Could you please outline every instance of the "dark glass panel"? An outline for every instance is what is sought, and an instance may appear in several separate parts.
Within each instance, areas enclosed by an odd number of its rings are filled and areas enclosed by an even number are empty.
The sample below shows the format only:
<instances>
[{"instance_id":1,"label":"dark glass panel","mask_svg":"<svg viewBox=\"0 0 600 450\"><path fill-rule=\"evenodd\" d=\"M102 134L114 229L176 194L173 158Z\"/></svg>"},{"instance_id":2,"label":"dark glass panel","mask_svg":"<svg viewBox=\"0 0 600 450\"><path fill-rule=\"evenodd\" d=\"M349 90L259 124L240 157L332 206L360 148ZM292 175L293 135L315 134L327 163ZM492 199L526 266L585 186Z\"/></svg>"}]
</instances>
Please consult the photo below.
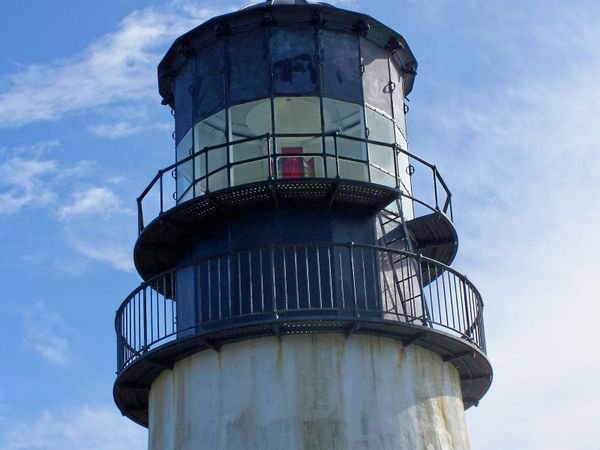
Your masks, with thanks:
<instances>
[{"instance_id":1,"label":"dark glass panel","mask_svg":"<svg viewBox=\"0 0 600 450\"><path fill-rule=\"evenodd\" d=\"M265 29L260 29L230 37L228 50L231 67L230 74L230 104L233 105L270 96L268 51Z\"/></svg>"},{"instance_id":2,"label":"dark glass panel","mask_svg":"<svg viewBox=\"0 0 600 450\"><path fill-rule=\"evenodd\" d=\"M297 29L277 29L272 30L271 45L273 78L275 94L309 95L317 92L318 80L318 71L313 28Z\"/></svg>"},{"instance_id":3,"label":"dark glass panel","mask_svg":"<svg viewBox=\"0 0 600 450\"><path fill-rule=\"evenodd\" d=\"M361 103L362 99L362 90L358 41L357 36L322 30L320 33L320 41L323 78L322 91L323 96L357 103Z\"/></svg>"},{"instance_id":4,"label":"dark glass panel","mask_svg":"<svg viewBox=\"0 0 600 450\"><path fill-rule=\"evenodd\" d=\"M391 88L388 61L388 52L365 39L361 38L360 42L361 48L361 55L364 67L363 81L364 99L366 103L379 109L392 116L391 101Z\"/></svg>"},{"instance_id":5,"label":"dark glass panel","mask_svg":"<svg viewBox=\"0 0 600 450\"><path fill-rule=\"evenodd\" d=\"M194 93L194 123L195 123L225 108L224 73L224 41L218 41L206 48L201 50L195 58Z\"/></svg>"},{"instance_id":6,"label":"dark glass panel","mask_svg":"<svg viewBox=\"0 0 600 450\"><path fill-rule=\"evenodd\" d=\"M183 67L176 78L174 90L176 122L175 129L176 142L179 143L190 129L192 124L192 98L190 94L190 87L192 84L192 61L188 61Z\"/></svg>"}]
</instances>

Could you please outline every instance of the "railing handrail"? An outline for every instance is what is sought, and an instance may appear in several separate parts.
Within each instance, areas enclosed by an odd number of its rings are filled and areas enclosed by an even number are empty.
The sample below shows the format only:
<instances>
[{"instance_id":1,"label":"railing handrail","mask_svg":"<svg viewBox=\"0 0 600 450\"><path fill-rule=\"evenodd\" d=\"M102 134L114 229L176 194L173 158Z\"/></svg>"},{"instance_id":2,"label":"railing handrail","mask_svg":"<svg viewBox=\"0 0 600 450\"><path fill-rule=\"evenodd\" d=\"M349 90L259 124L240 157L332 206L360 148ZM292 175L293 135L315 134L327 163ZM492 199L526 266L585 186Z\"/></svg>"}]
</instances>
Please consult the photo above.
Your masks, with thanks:
<instances>
[{"instance_id":1,"label":"railing handrail","mask_svg":"<svg viewBox=\"0 0 600 450\"><path fill-rule=\"evenodd\" d=\"M267 133L248 138L240 139L204 147L158 171L137 199L138 207L138 231L141 233L145 227L143 217L143 201L159 182L161 186L160 192L161 214L164 195L162 184L162 179L165 173L169 173L181 166L205 155L212 151L249 142L282 138L326 138L343 139L358 142L365 144L386 147L393 150L398 154L403 154L409 158L409 166L413 166L410 161L417 161L432 171L433 181L433 187L435 195L435 207L424 201L417 201L433 211L443 212L453 221L451 200L452 194L436 166L415 154L403 149L396 142L392 143L346 135L339 132L330 133ZM338 160L365 163L393 177L396 181L396 188L400 190L400 195L415 200L415 197L400 189L398 183L401 179L397 162L394 163L395 174L367 160L340 155L336 144L334 148L334 153L319 152L303 154L301 156L311 156L324 158L328 156L336 159L336 178L340 178ZM186 189L186 193L202 181L207 180L212 175L224 169L249 162L277 159L281 157L289 156L270 149L265 155L240 161L228 161L221 166L209 171L207 170L205 174L192 180L192 184ZM445 198L440 209L437 192L439 183L445 194ZM269 178L272 176L270 170ZM334 177L325 177L329 179Z\"/></svg>"},{"instance_id":2,"label":"railing handrail","mask_svg":"<svg viewBox=\"0 0 600 450\"><path fill-rule=\"evenodd\" d=\"M462 274L455 269L439 261L420 254L402 250L373 245L350 242L336 242L319 241L293 244L270 244L265 246L244 248L233 251L228 251L196 259L192 262L177 266L168 270L162 272L144 281L126 297L117 310L117 314L119 313L130 298L146 287L151 287L151 284L157 280L183 269L200 264L212 259L218 259L226 256L258 249L267 248L281 249L283 248L303 246L310 247L344 247L351 246L359 248L369 248L378 251L382 251L394 254L415 258L420 258L440 268L441 270L450 272L467 282L471 288L475 291L481 300L481 295L477 289L470 281L467 276Z\"/></svg>"},{"instance_id":3,"label":"railing handrail","mask_svg":"<svg viewBox=\"0 0 600 450\"><path fill-rule=\"evenodd\" d=\"M199 259L191 263L179 266L156 276L142 283L128 295L116 311L115 326L118 336L119 354L122 359L125 351L135 360L151 347L159 344L166 339L175 336L188 329L173 322L169 332L161 334L153 328L153 323L146 324L146 294L150 299L150 304L162 295L165 302L170 302L172 308L176 305L176 301L168 297L164 287L169 286L173 295L176 286L175 273L191 267L201 268L203 264L213 264L222 261L240 261L240 256L270 254L281 251L282 256L292 249L295 255L299 252L309 259L309 252L315 251L315 255L324 250L330 258L332 252L346 248L349 252L345 264L362 254L362 288L367 289L365 274L365 253L368 257L383 258L371 268L378 284L382 282L383 271L388 270L397 271L401 269L390 262L400 257L404 264L415 265L418 269L413 275L419 277L409 283L419 283L401 289L417 289L408 300L420 308L421 313L409 312L399 312L397 304L395 311L391 310L386 295L397 296L396 290L391 295L379 290L381 305L374 309L366 304L358 308L357 293L354 279L350 284L355 291L351 294L342 292L339 300L343 303L334 307L332 299L331 307L317 307L313 305L314 300L308 299L308 307L304 309L288 305L287 293L272 297L273 308L277 311L277 301L281 301L280 295L286 296L284 312L305 310L316 314L320 311L346 310L354 302L354 307L360 311L381 314L384 321L387 314L395 315L396 319L401 316L408 322L421 326L417 321L421 321L423 327L434 326L451 331L467 339L485 352L485 338L483 326L483 301L480 293L468 278L454 269L436 260L411 252L372 245L349 242L338 243L326 242L312 242L308 243L284 244L273 244L225 252ZM240 309L238 313L231 312L230 316L223 318L211 319L201 321L204 326L222 320L243 319L250 316L267 313L272 310L255 311L251 314L245 313ZM254 269L260 271L261 276L272 277L272 287L275 291L277 269L270 265L263 274L262 263ZM430 271L436 275L425 284L421 277L421 267L425 267ZM298 283L298 276L303 276L299 265L295 267L296 273L291 268L286 274ZM341 270L343 266L337 266L338 262L330 259L328 270ZM136 342L129 342L128 337L130 333L139 333ZM128 359L119 361L119 371L129 363ZM318 300L324 305L323 301L327 299L319 289ZM124 316L130 329L127 333L123 331ZM353 265L350 274L353 278L356 270ZM199 295L196 289L203 289L195 286L193 296ZM170 318L175 321L175 313L171 312ZM139 306L131 312L131 304ZM437 312L428 310L436 307L436 303L438 307ZM360 263L356 273L360 277ZM150 326L150 340L148 341L148 328ZM391 301L396 301L400 297L393 297ZM357 249L363 249L361 253L356 253ZM217 270L223 270L219 264ZM144 309L140 310L140 301ZM338 263L342 265L342 258ZM442 296L439 289L443 289ZM335 292L329 291L332 296ZM157 333L156 339L152 336ZM316 256L318 260L322 256ZM308 264L307 258L304 264ZM445 303L441 307L440 302Z\"/></svg>"}]
</instances>

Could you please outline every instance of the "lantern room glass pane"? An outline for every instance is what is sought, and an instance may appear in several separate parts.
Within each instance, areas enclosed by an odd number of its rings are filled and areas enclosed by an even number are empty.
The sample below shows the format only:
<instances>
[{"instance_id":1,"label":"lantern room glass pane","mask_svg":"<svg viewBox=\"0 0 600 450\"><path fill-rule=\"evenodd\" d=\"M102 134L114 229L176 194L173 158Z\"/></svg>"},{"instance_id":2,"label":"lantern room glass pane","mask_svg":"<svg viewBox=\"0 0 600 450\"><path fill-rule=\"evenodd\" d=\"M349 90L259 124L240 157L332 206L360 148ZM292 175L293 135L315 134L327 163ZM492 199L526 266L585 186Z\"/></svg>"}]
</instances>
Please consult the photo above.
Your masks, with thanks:
<instances>
[{"instance_id":1,"label":"lantern room glass pane","mask_svg":"<svg viewBox=\"0 0 600 450\"><path fill-rule=\"evenodd\" d=\"M338 132L340 136L338 136L335 143L332 137L326 140L326 151L328 154L335 155L337 142L337 148L338 156L362 160L366 162L366 143L342 137L347 136L359 139L365 139L365 131L363 111L363 107L357 104L324 98L323 101L323 112L325 132L327 134Z\"/></svg>"},{"instance_id":2,"label":"lantern room glass pane","mask_svg":"<svg viewBox=\"0 0 600 450\"><path fill-rule=\"evenodd\" d=\"M392 93L393 113L394 119L403 137L406 138L406 126L404 108L404 95L403 76L401 71L393 58L390 61L390 67L392 86L393 88Z\"/></svg>"},{"instance_id":3,"label":"lantern room glass pane","mask_svg":"<svg viewBox=\"0 0 600 450\"><path fill-rule=\"evenodd\" d=\"M227 143L227 131L226 114L224 110L198 123L194 127L194 132L195 152L201 152L204 148ZM196 178L205 177L209 173L220 169L224 169L227 164L227 145L223 146L207 151L207 156L204 152L196 158ZM221 170L220 172L213 174L209 177L208 189L211 191L227 187L227 175L226 170Z\"/></svg>"},{"instance_id":4,"label":"lantern room glass pane","mask_svg":"<svg viewBox=\"0 0 600 450\"><path fill-rule=\"evenodd\" d=\"M282 178L318 177L317 173L322 172L322 160L319 164L318 159L322 159L322 129L319 98L314 97L279 97L274 100L276 145L277 155L277 177ZM280 134L303 134L306 136L281 137Z\"/></svg>"},{"instance_id":5,"label":"lantern room glass pane","mask_svg":"<svg viewBox=\"0 0 600 450\"><path fill-rule=\"evenodd\" d=\"M368 137L369 141L376 141L388 144L387 146L369 143L368 147L369 151L369 159L371 175L371 182L381 184L390 185L395 185L395 168L394 164L395 154L395 150L393 146L395 139L393 121L389 118L367 107L366 112L367 128L369 131Z\"/></svg>"},{"instance_id":6,"label":"lantern room glass pane","mask_svg":"<svg viewBox=\"0 0 600 450\"><path fill-rule=\"evenodd\" d=\"M290 29L276 28L271 31L271 52L274 89L276 95L308 95L317 93L319 73L317 63L314 33L313 28Z\"/></svg>"},{"instance_id":7,"label":"lantern room glass pane","mask_svg":"<svg viewBox=\"0 0 600 450\"><path fill-rule=\"evenodd\" d=\"M317 134L321 134L321 118L319 98L315 97L279 97L274 99L275 117L275 133Z\"/></svg>"},{"instance_id":8,"label":"lantern room glass pane","mask_svg":"<svg viewBox=\"0 0 600 450\"><path fill-rule=\"evenodd\" d=\"M332 157L327 157L327 172L329 178L335 178L337 167L339 167L339 174L340 178L368 182L368 168L366 162L363 163L340 159L338 157L338 165L336 168L336 159Z\"/></svg>"},{"instance_id":9,"label":"lantern room glass pane","mask_svg":"<svg viewBox=\"0 0 600 450\"><path fill-rule=\"evenodd\" d=\"M243 104L230 108L230 127L231 141L235 142L240 140L257 138L247 142L231 145L231 161L236 162L262 158L253 162L233 166L231 170L231 182L233 186L267 179L269 175L267 158L268 154L267 140L264 135L272 132L271 103L270 98Z\"/></svg>"},{"instance_id":10,"label":"lantern room glass pane","mask_svg":"<svg viewBox=\"0 0 600 450\"><path fill-rule=\"evenodd\" d=\"M194 57L195 65L195 69L193 89L194 103L194 123L210 116L225 108L225 87L224 46L224 42L220 40L199 51L198 55Z\"/></svg>"},{"instance_id":11,"label":"lantern room glass pane","mask_svg":"<svg viewBox=\"0 0 600 450\"><path fill-rule=\"evenodd\" d=\"M405 153L399 152L397 155L397 159L399 186L405 193L412 195L412 189L410 179L410 165L411 163L409 157ZM398 128L396 126L396 142L401 149L407 150L407 142L403 136Z\"/></svg>"},{"instance_id":12,"label":"lantern room glass pane","mask_svg":"<svg viewBox=\"0 0 600 450\"><path fill-rule=\"evenodd\" d=\"M389 66L388 62L389 54L386 50L381 48L362 37L360 40L362 63L364 66L363 80L364 102L392 116L391 97L391 88Z\"/></svg>"},{"instance_id":13,"label":"lantern room glass pane","mask_svg":"<svg viewBox=\"0 0 600 450\"><path fill-rule=\"evenodd\" d=\"M362 81L360 69L359 44L357 36L353 35L330 31L320 30L320 41L322 68L322 95L326 97L358 103L362 103Z\"/></svg>"},{"instance_id":14,"label":"lantern room glass pane","mask_svg":"<svg viewBox=\"0 0 600 450\"><path fill-rule=\"evenodd\" d=\"M192 128L192 97L190 94L190 89L193 83L192 76L192 62L188 61L183 67L175 79L174 94L175 106L174 104L175 116L175 139L178 144L186 134Z\"/></svg>"},{"instance_id":15,"label":"lantern room glass pane","mask_svg":"<svg viewBox=\"0 0 600 450\"><path fill-rule=\"evenodd\" d=\"M177 191L177 201L180 202L192 198L192 190L191 186L193 182L193 173L192 160L178 165L176 169ZM191 129L189 131L177 145L176 150L176 160L180 161L191 155L193 149L193 133Z\"/></svg>"},{"instance_id":16,"label":"lantern room glass pane","mask_svg":"<svg viewBox=\"0 0 600 450\"><path fill-rule=\"evenodd\" d=\"M229 39L228 52L231 66L230 71L229 86L230 104L234 105L261 98L269 97L270 87L269 54L266 36L266 27L241 34L233 35Z\"/></svg>"}]
</instances>

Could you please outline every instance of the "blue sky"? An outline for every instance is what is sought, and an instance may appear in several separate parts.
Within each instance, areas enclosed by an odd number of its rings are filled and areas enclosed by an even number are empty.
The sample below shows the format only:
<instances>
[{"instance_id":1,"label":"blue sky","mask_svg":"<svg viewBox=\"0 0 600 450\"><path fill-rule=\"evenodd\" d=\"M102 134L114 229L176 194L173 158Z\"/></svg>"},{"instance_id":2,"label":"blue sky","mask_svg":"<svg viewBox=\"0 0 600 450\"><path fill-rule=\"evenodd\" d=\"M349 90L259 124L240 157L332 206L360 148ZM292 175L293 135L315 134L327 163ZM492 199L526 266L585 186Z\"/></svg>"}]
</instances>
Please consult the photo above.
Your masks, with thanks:
<instances>
[{"instance_id":1,"label":"blue sky","mask_svg":"<svg viewBox=\"0 0 600 450\"><path fill-rule=\"evenodd\" d=\"M600 351L596 338L600 299L597 286L600 219L600 2L577 0L567 3L555 0L489 1L461 0L337 1L338 5L368 13L405 35L420 65L408 115L410 150L437 164L454 195L454 212L460 239L459 255L454 265L469 277L484 295L489 356L495 369L494 385L478 407L466 412L473 449L600 449L600 437L595 431L599 397ZM165 50L178 35L213 15L238 9L243 3L139 0L97 3L57 0L2 0L0 38L0 341L0 450L44 449L145 450L146 431L121 417L111 399L115 365L114 310L139 281L131 257L136 228L135 199L158 170L173 160L172 118L156 92L155 68Z\"/></svg>"}]
</instances>

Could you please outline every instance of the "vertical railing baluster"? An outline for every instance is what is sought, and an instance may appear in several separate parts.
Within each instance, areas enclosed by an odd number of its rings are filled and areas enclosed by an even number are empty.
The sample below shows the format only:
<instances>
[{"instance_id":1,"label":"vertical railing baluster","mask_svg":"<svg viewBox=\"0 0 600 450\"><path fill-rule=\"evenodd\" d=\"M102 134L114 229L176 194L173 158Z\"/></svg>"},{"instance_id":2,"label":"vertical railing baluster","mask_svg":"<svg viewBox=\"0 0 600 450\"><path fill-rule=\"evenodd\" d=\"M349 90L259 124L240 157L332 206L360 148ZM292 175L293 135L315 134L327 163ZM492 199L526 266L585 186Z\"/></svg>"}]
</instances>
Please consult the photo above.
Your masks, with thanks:
<instances>
[{"instance_id":1,"label":"vertical railing baluster","mask_svg":"<svg viewBox=\"0 0 600 450\"><path fill-rule=\"evenodd\" d=\"M434 196L435 200L435 210L439 210L438 194L437 179L437 167L434 165L432 169L433 173Z\"/></svg>"},{"instance_id":2,"label":"vertical railing baluster","mask_svg":"<svg viewBox=\"0 0 600 450\"><path fill-rule=\"evenodd\" d=\"M321 247L317 245L316 244L315 249L317 265L317 274L318 292L319 308L323 310L323 299L322 288L321 265L320 261L321 257Z\"/></svg>"},{"instance_id":3,"label":"vertical railing baluster","mask_svg":"<svg viewBox=\"0 0 600 450\"><path fill-rule=\"evenodd\" d=\"M306 285L307 299L307 303L308 309L312 309L312 302L310 277L309 262L309 247L305 245L304 250L304 256L306 272L307 281Z\"/></svg>"},{"instance_id":4,"label":"vertical railing baluster","mask_svg":"<svg viewBox=\"0 0 600 450\"><path fill-rule=\"evenodd\" d=\"M417 281L419 290L419 294L421 298L421 306L422 322L423 326L427 326L427 310L423 281L421 266L422 256L419 252L417 255L417 262L416 266L417 276Z\"/></svg>"},{"instance_id":5,"label":"vertical railing baluster","mask_svg":"<svg viewBox=\"0 0 600 450\"><path fill-rule=\"evenodd\" d=\"M295 281L296 297L296 309L300 309L300 299L299 284L298 269L297 250L297 246L293 245L294 257L294 273L293 271Z\"/></svg>"},{"instance_id":6,"label":"vertical railing baluster","mask_svg":"<svg viewBox=\"0 0 600 450\"><path fill-rule=\"evenodd\" d=\"M336 179L339 179L341 175L340 174L339 154L338 149L338 132L333 133L334 147L335 160L336 174Z\"/></svg>"},{"instance_id":7,"label":"vertical railing baluster","mask_svg":"<svg viewBox=\"0 0 600 450\"><path fill-rule=\"evenodd\" d=\"M142 232L144 228L143 209L142 200L141 198L137 198L136 203L137 201L138 221L138 236Z\"/></svg>"},{"instance_id":8,"label":"vertical railing baluster","mask_svg":"<svg viewBox=\"0 0 600 450\"><path fill-rule=\"evenodd\" d=\"M241 316L243 315L243 310L242 287L242 273L241 256L241 252L237 252L236 257L237 261L238 283L238 315Z\"/></svg>"},{"instance_id":9,"label":"vertical railing baluster","mask_svg":"<svg viewBox=\"0 0 600 450\"><path fill-rule=\"evenodd\" d=\"M222 316L222 303L223 299L222 292L222 288L223 286L221 282L221 257L217 257L217 272L218 294L218 317L220 321L223 317Z\"/></svg>"},{"instance_id":10,"label":"vertical railing baluster","mask_svg":"<svg viewBox=\"0 0 600 450\"><path fill-rule=\"evenodd\" d=\"M260 285L260 294L261 308L261 312L264 313L265 311L265 295L264 282L263 259L263 247L258 250L259 254L259 263Z\"/></svg>"},{"instance_id":11,"label":"vertical railing baluster","mask_svg":"<svg viewBox=\"0 0 600 450\"><path fill-rule=\"evenodd\" d=\"M465 332L470 340L472 340L471 326L469 310L469 304L467 294L467 278L465 275L462 280L463 285L464 299L465 306L466 322Z\"/></svg>"},{"instance_id":12,"label":"vertical railing baluster","mask_svg":"<svg viewBox=\"0 0 600 450\"><path fill-rule=\"evenodd\" d=\"M196 166L195 161L196 157L195 153L192 154L194 155L191 160L192 166L192 194L193 198L196 198L196 188L197 184L196 175Z\"/></svg>"},{"instance_id":13,"label":"vertical railing baluster","mask_svg":"<svg viewBox=\"0 0 600 450\"><path fill-rule=\"evenodd\" d=\"M271 154L272 152L271 141L271 137L269 133L268 132L265 136L267 148L267 152L268 174L268 180L271 181L274 177L273 178L274 166L274 162Z\"/></svg>"},{"instance_id":14,"label":"vertical railing baluster","mask_svg":"<svg viewBox=\"0 0 600 450\"><path fill-rule=\"evenodd\" d=\"M365 257L365 248L360 247L360 251L361 249L362 271L363 288L364 296L364 309L368 311L369 310L368 303L367 282L366 274Z\"/></svg>"},{"instance_id":15,"label":"vertical railing baluster","mask_svg":"<svg viewBox=\"0 0 600 450\"><path fill-rule=\"evenodd\" d=\"M340 294L342 301L342 308L343 310L347 309L346 294L344 275L343 262L342 257L342 253L343 247L340 247L338 253L338 258L340 282Z\"/></svg>"},{"instance_id":16,"label":"vertical railing baluster","mask_svg":"<svg viewBox=\"0 0 600 450\"><path fill-rule=\"evenodd\" d=\"M334 301L337 306L336 294L334 280L334 275L332 258L333 246L326 247L327 251L328 278L329 284L330 302L330 306L333 311L334 308Z\"/></svg>"},{"instance_id":17,"label":"vertical railing baluster","mask_svg":"<svg viewBox=\"0 0 600 450\"><path fill-rule=\"evenodd\" d=\"M279 315L278 313L276 293L277 289L276 288L276 283L274 253L274 247L272 244L270 247L270 262L271 278L273 302L273 307L274 319L278 319Z\"/></svg>"},{"instance_id":18,"label":"vertical railing baluster","mask_svg":"<svg viewBox=\"0 0 600 450\"><path fill-rule=\"evenodd\" d=\"M357 294L355 275L355 270L354 253L355 243L351 242L348 246L349 254L350 258L351 274L350 272L351 279L351 283L353 296L354 308L354 315L357 319L359 315L358 313Z\"/></svg>"},{"instance_id":19,"label":"vertical railing baluster","mask_svg":"<svg viewBox=\"0 0 600 450\"><path fill-rule=\"evenodd\" d=\"M249 282L250 304L250 313L253 314L254 312L254 295L253 291L254 287L253 279L252 262L252 250L248 250L248 254L249 276Z\"/></svg>"},{"instance_id":20,"label":"vertical railing baluster","mask_svg":"<svg viewBox=\"0 0 600 450\"><path fill-rule=\"evenodd\" d=\"M289 301L288 292L289 288L288 284L287 265L287 260L286 247L282 247L281 249L281 253L283 262L283 270L284 292L284 310L287 311L289 310Z\"/></svg>"},{"instance_id":21,"label":"vertical railing baluster","mask_svg":"<svg viewBox=\"0 0 600 450\"><path fill-rule=\"evenodd\" d=\"M212 321L212 274L211 267L212 259L207 260L207 299L206 299L208 307L208 322Z\"/></svg>"},{"instance_id":22,"label":"vertical railing baluster","mask_svg":"<svg viewBox=\"0 0 600 450\"><path fill-rule=\"evenodd\" d=\"M228 318L231 318L233 316L232 311L232 289L231 268L231 253L227 254L227 272L228 294Z\"/></svg>"}]
</instances>

